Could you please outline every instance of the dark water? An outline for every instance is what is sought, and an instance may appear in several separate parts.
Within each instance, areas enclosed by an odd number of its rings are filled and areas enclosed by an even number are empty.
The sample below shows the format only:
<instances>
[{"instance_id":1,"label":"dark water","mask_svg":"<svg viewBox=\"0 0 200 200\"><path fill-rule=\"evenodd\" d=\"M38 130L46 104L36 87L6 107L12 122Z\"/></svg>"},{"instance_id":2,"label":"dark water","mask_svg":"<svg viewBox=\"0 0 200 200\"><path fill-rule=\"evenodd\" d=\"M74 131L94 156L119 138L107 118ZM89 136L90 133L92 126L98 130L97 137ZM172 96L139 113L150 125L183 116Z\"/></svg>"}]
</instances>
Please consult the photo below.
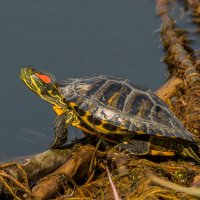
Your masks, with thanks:
<instances>
[{"instance_id":1,"label":"dark water","mask_svg":"<svg viewBox=\"0 0 200 200\"><path fill-rule=\"evenodd\" d=\"M33 1L21 0L10 1L4 0L0 0L0 63L1 71L0 86L1 90L0 95L1 99L0 110L0 160L11 157L33 154L47 149L53 138L53 123L55 115L50 105L39 98L28 90L19 79L20 67L26 64L31 64L36 66L40 69L50 72L59 80L69 77L80 77L97 73L101 73L110 74L127 78L148 86L153 90L160 86L164 81L166 74L164 64L160 62L161 56L161 51L159 39L159 34L154 34L155 30L160 27L160 21L155 12L155 2L147 0L139 1L134 1L130 0L124 1L118 0L114 1L74 0L62 0L58 1L50 0L37 0ZM76 137L78 133L77 129L70 129L70 137Z\"/></svg>"}]
</instances>

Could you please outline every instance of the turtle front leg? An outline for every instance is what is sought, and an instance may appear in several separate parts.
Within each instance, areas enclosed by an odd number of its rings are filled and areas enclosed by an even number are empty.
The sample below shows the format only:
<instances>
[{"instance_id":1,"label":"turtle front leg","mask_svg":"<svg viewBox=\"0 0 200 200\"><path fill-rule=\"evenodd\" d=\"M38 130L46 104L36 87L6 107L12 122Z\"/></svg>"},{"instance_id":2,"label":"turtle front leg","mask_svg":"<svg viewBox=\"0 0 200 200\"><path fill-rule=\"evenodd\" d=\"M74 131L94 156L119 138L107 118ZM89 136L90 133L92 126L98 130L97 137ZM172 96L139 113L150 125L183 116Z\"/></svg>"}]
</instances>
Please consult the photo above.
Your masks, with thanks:
<instances>
[{"instance_id":1,"label":"turtle front leg","mask_svg":"<svg viewBox=\"0 0 200 200\"><path fill-rule=\"evenodd\" d=\"M54 123L54 127L55 137L54 141L50 146L50 148L57 148L64 144L67 140L68 127L71 125L74 120L74 116L73 111L69 111L71 112L65 112L57 116Z\"/></svg>"}]
</instances>

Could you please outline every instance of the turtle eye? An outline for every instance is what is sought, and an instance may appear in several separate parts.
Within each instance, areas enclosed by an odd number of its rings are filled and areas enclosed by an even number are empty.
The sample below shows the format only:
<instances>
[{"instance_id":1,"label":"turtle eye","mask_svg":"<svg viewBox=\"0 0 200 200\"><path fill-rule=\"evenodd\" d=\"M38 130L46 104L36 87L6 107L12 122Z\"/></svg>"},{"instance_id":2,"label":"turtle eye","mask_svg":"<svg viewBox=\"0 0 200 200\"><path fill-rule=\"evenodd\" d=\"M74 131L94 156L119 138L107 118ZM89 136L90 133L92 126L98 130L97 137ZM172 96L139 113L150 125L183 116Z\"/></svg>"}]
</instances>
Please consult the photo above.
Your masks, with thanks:
<instances>
[{"instance_id":1,"label":"turtle eye","mask_svg":"<svg viewBox=\"0 0 200 200\"><path fill-rule=\"evenodd\" d=\"M37 73L35 73L36 76L45 83L50 83L52 81L50 77L48 75Z\"/></svg>"}]
</instances>

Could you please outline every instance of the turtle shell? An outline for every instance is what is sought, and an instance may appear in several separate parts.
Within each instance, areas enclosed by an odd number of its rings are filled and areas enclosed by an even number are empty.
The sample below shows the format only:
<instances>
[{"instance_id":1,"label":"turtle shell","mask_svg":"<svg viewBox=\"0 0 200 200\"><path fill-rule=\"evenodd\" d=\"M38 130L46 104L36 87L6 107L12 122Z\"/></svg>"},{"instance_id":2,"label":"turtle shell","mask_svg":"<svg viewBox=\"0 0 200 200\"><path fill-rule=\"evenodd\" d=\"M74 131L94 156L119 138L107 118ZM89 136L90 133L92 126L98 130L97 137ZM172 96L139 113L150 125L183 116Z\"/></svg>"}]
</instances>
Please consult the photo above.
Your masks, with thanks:
<instances>
[{"instance_id":1,"label":"turtle shell","mask_svg":"<svg viewBox=\"0 0 200 200\"><path fill-rule=\"evenodd\" d=\"M122 127L128 131L137 134L146 134L164 137L179 138L190 141L194 141L193 135L188 131L169 109L167 105L160 99L149 89L145 87L128 80L105 75L97 75L89 77L77 79L67 79L59 84L60 92L66 99L69 105L73 105L73 108L78 115L84 115L86 112L91 114L90 120L94 125L98 125L99 122L104 121L108 124L106 128L112 131L113 127Z\"/></svg>"}]
</instances>

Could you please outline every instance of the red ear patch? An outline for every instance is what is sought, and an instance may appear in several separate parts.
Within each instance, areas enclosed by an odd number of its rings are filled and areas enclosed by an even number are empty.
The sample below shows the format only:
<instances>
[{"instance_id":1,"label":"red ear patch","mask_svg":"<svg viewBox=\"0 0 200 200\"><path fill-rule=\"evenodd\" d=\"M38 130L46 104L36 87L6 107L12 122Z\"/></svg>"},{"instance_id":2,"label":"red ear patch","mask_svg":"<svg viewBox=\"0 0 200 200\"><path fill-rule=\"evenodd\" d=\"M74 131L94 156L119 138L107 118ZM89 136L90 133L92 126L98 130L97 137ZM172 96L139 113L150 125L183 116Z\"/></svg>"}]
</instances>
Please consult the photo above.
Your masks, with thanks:
<instances>
[{"instance_id":1,"label":"red ear patch","mask_svg":"<svg viewBox=\"0 0 200 200\"><path fill-rule=\"evenodd\" d=\"M50 83L51 81L50 77L46 75L37 73L34 74L44 82L46 83Z\"/></svg>"}]
</instances>

